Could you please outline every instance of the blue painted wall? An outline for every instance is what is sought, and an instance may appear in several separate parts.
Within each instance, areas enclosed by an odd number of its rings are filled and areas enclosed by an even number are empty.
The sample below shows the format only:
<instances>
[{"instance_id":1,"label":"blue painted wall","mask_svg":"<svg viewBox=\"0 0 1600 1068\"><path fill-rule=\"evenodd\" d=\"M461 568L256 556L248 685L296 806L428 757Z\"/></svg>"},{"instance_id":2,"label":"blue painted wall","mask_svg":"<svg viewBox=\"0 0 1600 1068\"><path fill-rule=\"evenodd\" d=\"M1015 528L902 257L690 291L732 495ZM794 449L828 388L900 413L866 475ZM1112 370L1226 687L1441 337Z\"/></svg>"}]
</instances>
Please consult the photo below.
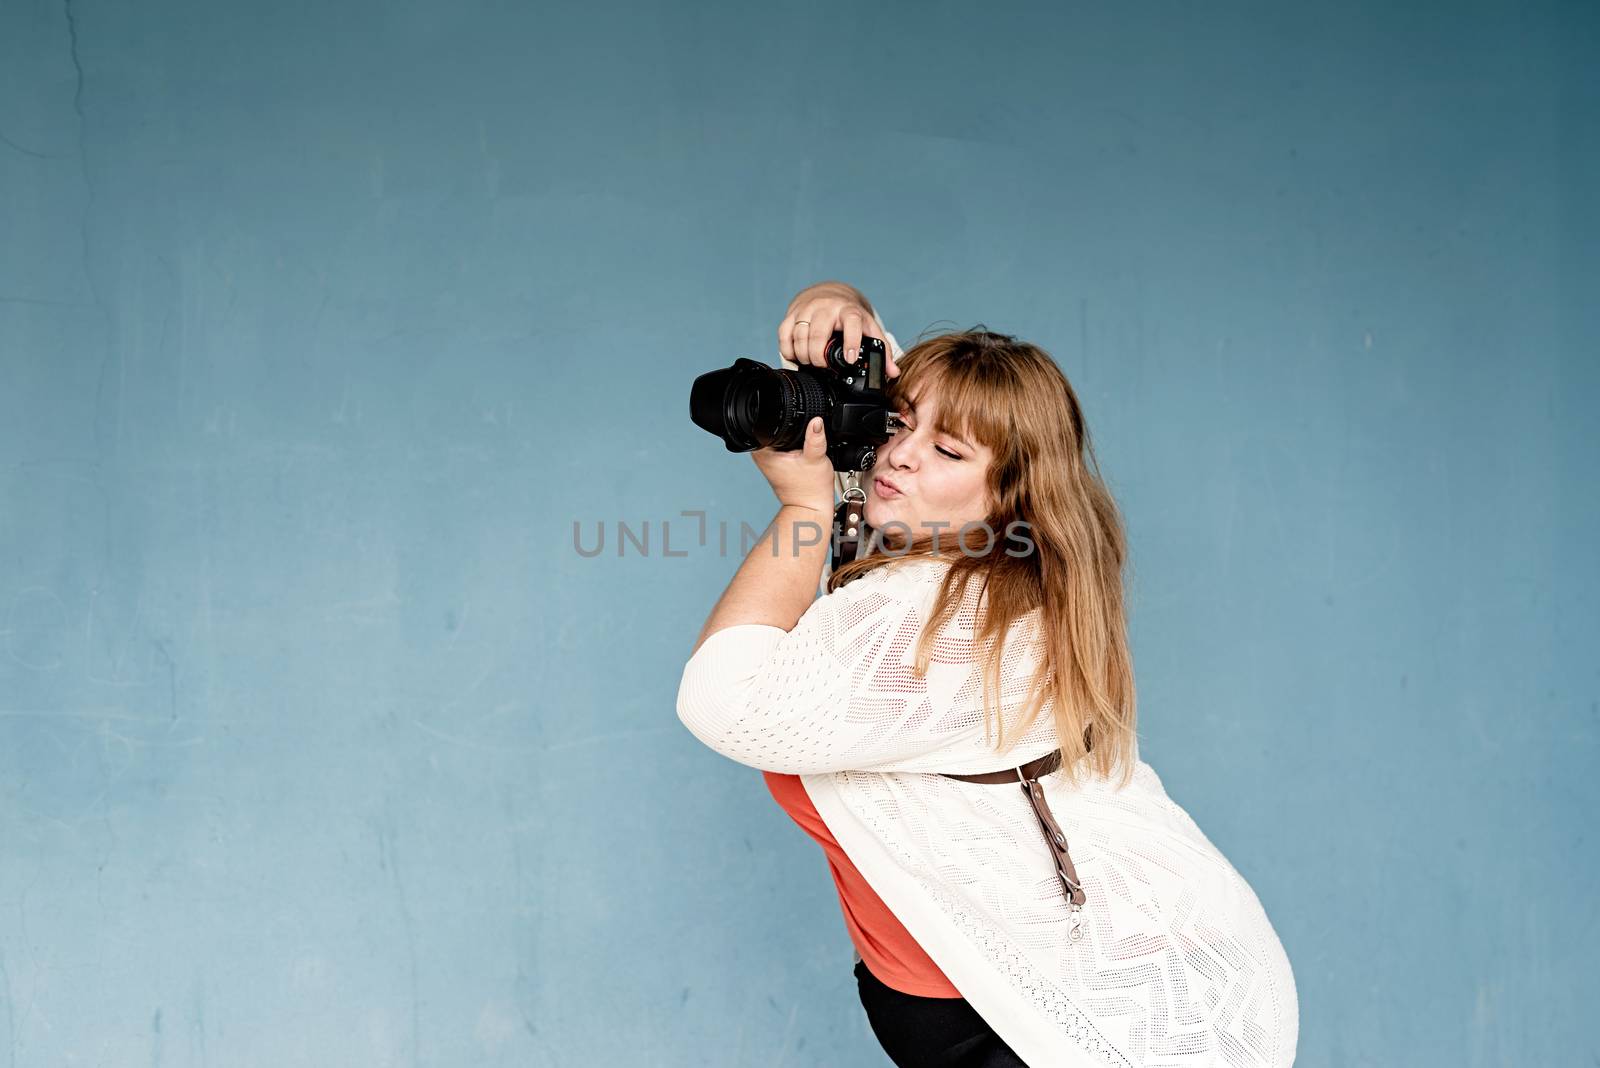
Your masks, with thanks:
<instances>
[{"instance_id":1,"label":"blue painted wall","mask_svg":"<svg viewBox=\"0 0 1600 1068\"><path fill-rule=\"evenodd\" d=\"M0 15L0 1068L76 1065L883 1065L854 995L850 950L820 853L770 801L757 774L705 751L676 723L675 687L695 634L738 560L694 543L686 508L733 527L771 518L765 482L686 419L689 380L742 354L775 361L774 328L792 294L826 276L858 283L901 337L981 322L1045 345L1076 383L1133 540L1132 608L1144 756L1263 898L1297 970L1303 1065L1588 1065L1596 979L1600 711L1598 422L1600 257L1600 18L1591 4L861 5L262 3L3 0ZM599 558L574 551L575 518L614 536ZM650 551L616 556L616 525L647 523Z\"/></svg>"}]
</instances>

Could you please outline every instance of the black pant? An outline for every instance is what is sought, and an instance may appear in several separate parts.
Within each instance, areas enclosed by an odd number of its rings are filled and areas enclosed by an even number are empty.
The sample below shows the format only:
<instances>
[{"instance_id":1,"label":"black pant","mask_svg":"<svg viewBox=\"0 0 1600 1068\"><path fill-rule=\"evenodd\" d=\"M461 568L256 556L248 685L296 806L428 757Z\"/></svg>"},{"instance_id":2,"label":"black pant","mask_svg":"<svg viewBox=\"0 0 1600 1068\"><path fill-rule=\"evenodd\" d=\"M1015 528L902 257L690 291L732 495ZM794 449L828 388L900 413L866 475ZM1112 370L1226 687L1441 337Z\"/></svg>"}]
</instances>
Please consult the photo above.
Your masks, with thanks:
<instances>
[{"instance_id":1,"label":"black pant","mask_svg":"<svg viewBox=\"0 0 1600 1068\"><path fill-rule=\"evenodd\" d=\"M881 983L860 960L853 969L858 982L858 991L870 1024L882 1047L898 1068L1028 1068L964 998L930 998L903 993Z\"/></svg>"}]
</instances>

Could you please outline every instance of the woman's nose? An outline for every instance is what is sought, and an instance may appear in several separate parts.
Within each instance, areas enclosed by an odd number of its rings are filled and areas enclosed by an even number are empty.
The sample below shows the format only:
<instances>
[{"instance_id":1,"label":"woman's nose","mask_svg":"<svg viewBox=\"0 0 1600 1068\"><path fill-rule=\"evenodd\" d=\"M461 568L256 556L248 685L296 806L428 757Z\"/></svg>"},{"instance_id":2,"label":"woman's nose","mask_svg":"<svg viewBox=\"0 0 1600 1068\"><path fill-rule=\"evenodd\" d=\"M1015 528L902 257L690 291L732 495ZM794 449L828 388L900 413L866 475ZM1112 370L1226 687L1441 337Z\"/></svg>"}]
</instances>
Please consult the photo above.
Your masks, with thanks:
<instances>
[{"instance_id":1,"label":"woman's nose","mask_svg":"<svg viewBox=\"0 0 1600 1068\"><path fill-rule=\"evenodd\" d=\"M908 440L909 435L907 431L902 431L892 436L879 456L888 466L900 469L912 467L915 462L914 451Z\"/></svg>"}]
</instances>

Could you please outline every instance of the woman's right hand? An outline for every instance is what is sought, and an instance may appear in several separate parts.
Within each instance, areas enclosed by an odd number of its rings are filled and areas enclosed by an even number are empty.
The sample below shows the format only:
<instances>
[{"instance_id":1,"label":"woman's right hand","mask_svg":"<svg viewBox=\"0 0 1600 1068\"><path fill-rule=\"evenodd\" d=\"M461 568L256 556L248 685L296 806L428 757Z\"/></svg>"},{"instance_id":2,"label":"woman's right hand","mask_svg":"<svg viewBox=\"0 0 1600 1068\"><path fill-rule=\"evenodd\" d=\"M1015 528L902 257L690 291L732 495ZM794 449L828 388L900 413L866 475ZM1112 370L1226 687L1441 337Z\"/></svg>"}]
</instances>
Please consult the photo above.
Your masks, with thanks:
<instances>
[{"instance_id":1,"label":"woman's right hand","mask_svg":"<svg viewBox=\"0 0 1600 1068\"><path fill-rule=\"evenodd\" d=\"M874 337L883 342L875 316L848 287L821 283L804 291L795 298L778 327L780 356L797 364L826 368L825 348L833 332L842 329L847 361L853 363L859 356L862 336ZM885 340L886 375L891 378L898 377L899 370Z\"/></svg>"}]
</instances>

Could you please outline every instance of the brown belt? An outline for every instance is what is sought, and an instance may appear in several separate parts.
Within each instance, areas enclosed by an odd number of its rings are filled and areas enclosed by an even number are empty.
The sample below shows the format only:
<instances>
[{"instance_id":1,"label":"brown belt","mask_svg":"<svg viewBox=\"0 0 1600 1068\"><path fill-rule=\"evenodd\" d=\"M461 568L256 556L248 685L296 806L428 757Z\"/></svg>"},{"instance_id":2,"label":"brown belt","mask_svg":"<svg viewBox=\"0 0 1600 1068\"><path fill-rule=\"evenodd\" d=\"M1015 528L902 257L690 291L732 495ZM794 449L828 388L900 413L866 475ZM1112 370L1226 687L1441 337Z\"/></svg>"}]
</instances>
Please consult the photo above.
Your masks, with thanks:
<instances>
[{"instance_id":1,"label":"brown belt","mask_svg":"<svg viewBox=\"0 0 1600 1068\"><path fill-rule=\"evenodd\" d=\"M1087 899L1069 853L1067 839L1047 806L1043 790L1036 778L1060 769L1061 753L1057 750L1045 756L1016 768L990 773L971 775L943 773L950 778L982 784L1001 784L1019 782L1030 803L1052 855L1067 900L1072 907L1072 927L1068 936L1075 942L1081 937L1079 911Z\"/></svg>"}]
</instances>

